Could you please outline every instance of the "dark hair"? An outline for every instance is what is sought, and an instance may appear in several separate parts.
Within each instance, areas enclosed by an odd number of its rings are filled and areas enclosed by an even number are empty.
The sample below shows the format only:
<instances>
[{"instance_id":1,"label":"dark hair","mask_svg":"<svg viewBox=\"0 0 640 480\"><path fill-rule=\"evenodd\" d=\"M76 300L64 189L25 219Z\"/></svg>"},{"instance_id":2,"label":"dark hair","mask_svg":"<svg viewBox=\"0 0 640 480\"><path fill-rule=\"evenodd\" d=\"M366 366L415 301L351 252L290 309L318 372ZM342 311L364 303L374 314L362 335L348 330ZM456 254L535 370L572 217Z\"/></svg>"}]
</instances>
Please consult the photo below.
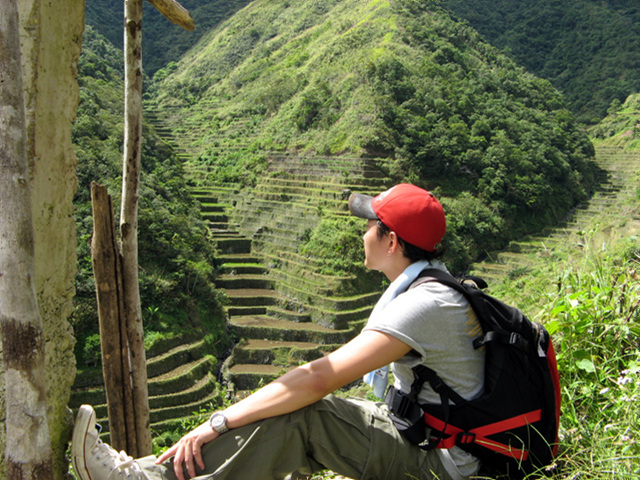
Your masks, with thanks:
<instances>
[{"instance_id":1,"label":"dark hair","mask_svg":"<svg viewBox=\"0 0 640 480\"><path fill-rule=\"evenodd\" d=\"M439 258L443 255L444 251L442 247L438 247L435 251L429 252L404 240L398 236L398 241L403 251L403 255L413 263L417 261L424 260L430 261ZM377 235L380 240L392 230L379 219L377 222Z\"/></svg>"}]
</instances>

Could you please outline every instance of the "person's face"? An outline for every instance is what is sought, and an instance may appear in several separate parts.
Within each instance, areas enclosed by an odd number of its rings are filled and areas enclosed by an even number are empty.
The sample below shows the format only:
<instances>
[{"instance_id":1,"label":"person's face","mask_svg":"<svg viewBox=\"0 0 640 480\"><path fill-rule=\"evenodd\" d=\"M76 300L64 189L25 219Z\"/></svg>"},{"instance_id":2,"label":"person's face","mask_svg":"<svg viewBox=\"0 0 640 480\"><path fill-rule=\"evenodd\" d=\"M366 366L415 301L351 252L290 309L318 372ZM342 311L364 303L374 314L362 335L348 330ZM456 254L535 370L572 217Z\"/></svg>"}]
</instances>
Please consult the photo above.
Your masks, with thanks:
<instances>
[{"instance_id":1,"label":"person's face","mask_svg":"<svg viewBox=\"0 0 640 480\"><path fill-rule=\"evenodd\" d=\"M368 220L367 229L363 237L365 256L365 267L372 270L383 271L385 261L388 257L387 252L388 248L387 241L387 235L381 238L378 235L377 220Z\"/></svg>"}]
</instances>

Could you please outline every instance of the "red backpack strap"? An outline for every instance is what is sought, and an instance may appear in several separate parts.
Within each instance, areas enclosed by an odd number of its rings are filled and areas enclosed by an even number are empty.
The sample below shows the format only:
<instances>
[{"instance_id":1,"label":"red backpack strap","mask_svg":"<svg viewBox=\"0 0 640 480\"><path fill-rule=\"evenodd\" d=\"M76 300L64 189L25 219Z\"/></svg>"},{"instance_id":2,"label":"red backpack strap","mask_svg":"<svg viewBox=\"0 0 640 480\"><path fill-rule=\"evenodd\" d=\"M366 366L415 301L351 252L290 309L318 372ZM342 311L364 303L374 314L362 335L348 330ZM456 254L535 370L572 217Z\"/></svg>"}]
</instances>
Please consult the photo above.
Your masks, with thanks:
<instances>
[{"instance_id":1,"label":"red backpack strap","mask_svg":"<svg viewBox=\"0 0 640 480\"><path fill-rule=\"evenodd\" d=\"M547 361L554 386L555 403L556 433L556 438L552 450L552 455L556 457L559 441L558 433L561 411L561 395L559 375L555 351L551 339L549 339L548 346L546 353Z\"/></svg>"},{"instance_id":2,"label":"red backpack strap","mask_svg":"<svg viewBox=\"0 0 640 480\"><path fill-rule=\"evenodd\" d=\"M503 455L514 458L521 461L526 461L530 451L512 447L488 438L488 436L525 426L541 420L543 411L539 409L504 420L472 429L466 431L443 421L429 414L425 413L425 421L430 427L449 436L440 440L435 447L448 449L454 446L475 443Z\"/></svg>"}]
</instances>

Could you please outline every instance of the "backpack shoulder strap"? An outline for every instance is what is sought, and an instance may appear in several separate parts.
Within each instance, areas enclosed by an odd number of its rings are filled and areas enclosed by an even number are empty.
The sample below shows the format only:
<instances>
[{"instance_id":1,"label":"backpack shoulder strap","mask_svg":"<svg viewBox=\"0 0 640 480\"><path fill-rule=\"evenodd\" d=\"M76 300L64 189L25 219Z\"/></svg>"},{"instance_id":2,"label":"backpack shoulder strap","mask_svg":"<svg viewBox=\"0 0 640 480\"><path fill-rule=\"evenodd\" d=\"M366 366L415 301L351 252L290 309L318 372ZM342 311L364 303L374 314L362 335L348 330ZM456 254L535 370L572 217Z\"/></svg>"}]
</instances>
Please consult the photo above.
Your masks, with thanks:
<instances>
[{"instance_id":1,"label":"backpack shoulder strap","mask_svg":"<svg viewBox=\"0 0 640 480\"><path fill-rule=\"evenodd\" d=\"M434 268L429 268L421 271L415 281L411 284L409 288L413 288L421 284L435 281L443 284L462 292L461 289L465 289L455 277L446 271Z\"/></svg>"},{"instance_id":2,"label":"backpack shoulder strap","mask_svg":"<svg viewBox=\"0 0 640 480\"><path fill-rule=\"evenodd\" d=\"M469 299L471 296L469 290L470 289L482 290L488 287L488 286L485 280L479 277L473 276L465 276L458 279L446 271L434 268L429 268L422 271L410 286L409 288L413 288L423 283L431 282L435 281L455 289Z\"/></svg>"},{"instance_id":3,"label":"backpack shoulder strap","mask_svg":"<svg viewBox=\"0 0 640 480\"><path fill-rule=\"evenodd\" d=\"M517 314L521 318L521 313L516 309L506 306L483 291L487 286L486 282L480 277L470 276L463 277L459 280L445 271L431 268L423 270L409 287L413 288L421 284L429 282L439 282L461 293L467 300L479 319L484 334L474 340L474 348L479 348L490 342L499 342L504 344L513 345L526 351L532 347L532 343L524 338L519 334L493 321L494 314L500 313L507 317ZM500 312L495 309L499 306L503 308Z\"/></svg>"},{"instance_id":4,"label":"backpack shoulder strap","mask_svg":"<svg viewBox=\"0 0 640 480\"><path fill-rule=\"evenodd\" d=\"M432 389L440 396L441 404L445 410L445 423L448 423L449 409L449 402L451 399L458 407L468 402L454 390L445 383L435 371L421 364L416 366L412 369L414 373L414 382L412 386L412 392L416 397L421 388L424 383L429 383ZM435 281L451 287L460 292L466 297L466 288L462 285L451 275L443 270L435 269L426 269L421 272L416 280L411 284L409 288L413 288L423 283L431 282Z\"/></svg>"}]
</instances>

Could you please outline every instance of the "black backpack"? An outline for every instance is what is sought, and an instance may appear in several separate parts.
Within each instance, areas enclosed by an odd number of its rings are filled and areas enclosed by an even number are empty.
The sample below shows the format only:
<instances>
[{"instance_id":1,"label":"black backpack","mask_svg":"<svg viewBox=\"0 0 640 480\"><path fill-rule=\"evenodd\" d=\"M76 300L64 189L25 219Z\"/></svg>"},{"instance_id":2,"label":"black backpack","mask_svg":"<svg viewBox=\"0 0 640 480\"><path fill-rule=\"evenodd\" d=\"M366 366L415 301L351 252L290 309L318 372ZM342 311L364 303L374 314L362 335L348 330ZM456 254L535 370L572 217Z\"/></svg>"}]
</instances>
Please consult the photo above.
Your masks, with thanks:
<instances>
[{"instance_id":1,"label":"black backpack","mask_svg":"<svg viewBox=\"0 0 640 480\"><path fill-rule=\"evenodd\" d=\"M486 351L484 389L482 395L469 401L465 400L442 381L436 372L422 365L413 368L415 379L410 394L402 394L391 387L386 400L397 419L411 410L411 402L415 402L424 382L428 382L441 399L441 404L422 404L420 414L430 431L429 439L413 441L425 449L459 447L479 458L487 472L515 477L542 470L553 461L557 450L560 409L560 388L555 354L549 334L541 325L531 321L517 308L507 305L481 290L487 286L483 280L476 277L468 277L458 280L442 270L428 269L422 272L410 288L426 282L439 282L456 290L464 295L477 315L484 334L474 341L474 348L484 347ZM409 439L415 425L405 425Z\"/></svg>"}]
</instances>

